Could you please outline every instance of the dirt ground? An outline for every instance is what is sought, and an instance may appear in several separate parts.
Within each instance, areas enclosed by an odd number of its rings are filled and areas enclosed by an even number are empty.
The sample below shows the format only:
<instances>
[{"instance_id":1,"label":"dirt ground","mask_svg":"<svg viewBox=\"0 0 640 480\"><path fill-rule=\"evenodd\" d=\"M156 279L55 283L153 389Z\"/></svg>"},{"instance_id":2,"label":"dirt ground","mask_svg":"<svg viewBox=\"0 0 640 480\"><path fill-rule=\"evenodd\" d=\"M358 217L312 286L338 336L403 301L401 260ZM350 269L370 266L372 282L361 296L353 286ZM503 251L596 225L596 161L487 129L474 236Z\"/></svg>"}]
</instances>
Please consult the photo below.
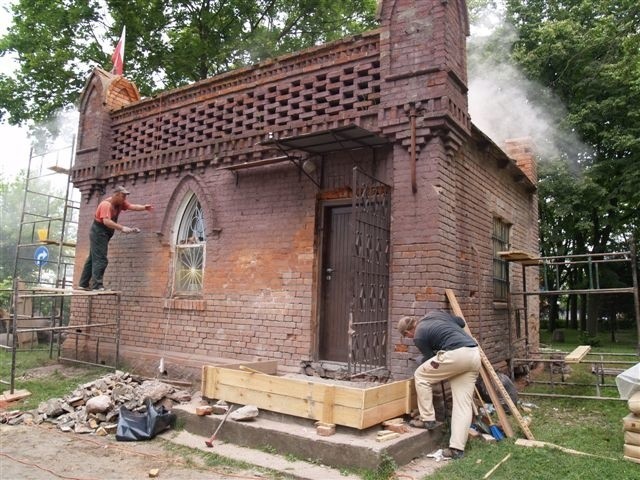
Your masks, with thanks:
<instances>
[{"instance_id":1,"label":"dirt ground","mask_svg":"<svg viewBox=\"0 0 640 480\"><path fill-rule=\"evenodd\" d=\"M58 479L81 480L121 480L148 479L152 469L158 469L158 479L185 480L225 480L281 479L291 477L282 472L269 472L253 466L245 467L219 465L212 467L205 465L203 457L194 450L182 450L178 453L174 444L159 436L150 441L138 442L117 442L113 434L103 437L91 434L64 433L53 424L45 423L38 425L13 425L0 424L0 480L49 480ZM436 463L431 459L421 457L395 471L395 478L421 479L443 466L445 462ZM25 373L22 378L35 379L55 374L66 376L76 376L84 370L68 365L56 364L32 369ZM0 406L0 412L15 408L10 404Z\"/></svg>"},{"instance_id":2,"label":"dirt ground","mask_svg":"<svg viewBox=\"0 0 640 480\"><path fill-rule=\"evenodd\" d=\"M0 480L40 480L59 479L82 480L112 480L145 479L150 477L149 472L153 469L159 469L158 479L185 480L214 479L260 479L271 478L264 472L222 466L214 468L207 467L199 455L174 453L169 442L159 437L147 442L117 442L114 435L103 437L90 434L64 433L48 422L38 425L25 425L11 426L0 423ZM67 365L56 364L31 369L20 378L27 379L41 378L55 373L67 377L78 375L86 370ZM14 408L10 403L0 406L0 411Z\"/></svg>"},{"instance_id":3,"label":"dirt ground","mask_svg":"<svg viewBox=\"0 0 640 480\"><path fill-rule=\"evenodd\" d=\"M151 469L159 469L158 479L184 480L217 479L262 479L270 477L258 471L222 467L210 468L194 463L199 459L192 457L187 459L165 448L168 442L158 437L148 442L117 442L114 436L103 437L62 432L50 424L12 426L0 425L0 478L4 480L48 480L61 479L84 480L119 480L148 478Z\"/></svg>"}]
</instances>

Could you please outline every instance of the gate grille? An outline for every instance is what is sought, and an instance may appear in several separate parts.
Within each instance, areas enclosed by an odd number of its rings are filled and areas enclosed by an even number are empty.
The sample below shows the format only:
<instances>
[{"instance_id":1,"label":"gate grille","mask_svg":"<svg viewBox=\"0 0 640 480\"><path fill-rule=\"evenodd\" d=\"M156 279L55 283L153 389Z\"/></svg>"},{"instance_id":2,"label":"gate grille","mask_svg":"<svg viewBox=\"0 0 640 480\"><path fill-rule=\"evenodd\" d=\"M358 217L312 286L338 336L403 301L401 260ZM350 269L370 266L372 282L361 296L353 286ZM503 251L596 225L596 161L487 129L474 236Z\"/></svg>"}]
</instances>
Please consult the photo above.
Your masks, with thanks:
<instances>
[{"instance_id":1,"label":"gate grille","mask_svg":"<svg viewBox=\"0 0 640 480\"><path fill-rule=\"evenodd\" d=\"M386 367L387 334L388 326L388 299L390 240L390 210L391 190L389 186L370 176L355 167L353 171L353 188L351 232L353 243L352 267L353 277L351 297L349 325L349 346L348 369L350 377Z\"/></svg>"}]
</instances>

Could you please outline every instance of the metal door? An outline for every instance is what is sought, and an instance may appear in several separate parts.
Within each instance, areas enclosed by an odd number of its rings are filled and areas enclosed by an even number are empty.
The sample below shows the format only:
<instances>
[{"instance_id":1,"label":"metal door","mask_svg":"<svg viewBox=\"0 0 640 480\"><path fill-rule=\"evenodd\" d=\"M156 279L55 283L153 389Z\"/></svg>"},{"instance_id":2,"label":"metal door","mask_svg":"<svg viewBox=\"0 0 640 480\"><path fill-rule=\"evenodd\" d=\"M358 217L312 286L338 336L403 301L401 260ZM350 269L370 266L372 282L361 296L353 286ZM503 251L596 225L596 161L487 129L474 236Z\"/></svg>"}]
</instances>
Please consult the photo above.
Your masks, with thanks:
<instances>
[{"instance_id":1,"label":"metal door","mask_svg":"<svg viewBox=\"0 0 640 480\"><path fill-rule=\"evenodd\" d=\"M323 240L324 248L322 267L322 318L320 323L319 340L319 359L340 362L346 362L348 358L348 324L350 304L349 286L352 281L352 276L350 270L351 245L350 238L351 205L345 206L328 207L325 209L324 230L325 235Z\"/></svg>"}]
</instances>

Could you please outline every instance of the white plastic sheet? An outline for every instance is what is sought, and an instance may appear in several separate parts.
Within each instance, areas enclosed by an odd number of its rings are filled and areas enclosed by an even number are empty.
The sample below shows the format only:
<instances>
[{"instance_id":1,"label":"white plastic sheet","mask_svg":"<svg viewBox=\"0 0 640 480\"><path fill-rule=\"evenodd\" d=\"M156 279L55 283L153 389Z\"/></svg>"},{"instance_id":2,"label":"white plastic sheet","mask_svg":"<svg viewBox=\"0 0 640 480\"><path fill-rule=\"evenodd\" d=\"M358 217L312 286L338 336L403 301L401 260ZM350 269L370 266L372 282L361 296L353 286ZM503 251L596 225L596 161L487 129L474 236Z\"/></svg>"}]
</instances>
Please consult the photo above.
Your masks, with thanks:
<instances>
[{"instance_id":1,"label":"white plastic sheet","mask_svg":"<svg viewBox=\"0 0 640 480\"><path fill-rule=\"evenodd\" d=\"M616 383L621 399L628 400L635 392L640 391L640 363L635 365L616 376Z\"/></svg>"}]
</instances>

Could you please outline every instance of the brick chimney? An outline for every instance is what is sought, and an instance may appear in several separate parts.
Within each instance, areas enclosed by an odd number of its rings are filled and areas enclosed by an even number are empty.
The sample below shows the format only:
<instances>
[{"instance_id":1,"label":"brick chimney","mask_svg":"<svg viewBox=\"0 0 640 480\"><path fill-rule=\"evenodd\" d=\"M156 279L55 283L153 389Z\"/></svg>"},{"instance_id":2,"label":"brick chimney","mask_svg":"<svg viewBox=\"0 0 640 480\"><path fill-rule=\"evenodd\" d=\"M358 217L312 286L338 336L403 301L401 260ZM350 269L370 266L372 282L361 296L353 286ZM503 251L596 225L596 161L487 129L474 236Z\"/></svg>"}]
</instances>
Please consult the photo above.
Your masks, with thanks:
<instances>
[{"instance_id":1,"label":"brick chimney","mask_svg":"<svg viewBox=\"0 0 640 480\"><path fill-rule=\"evenodd\" d=\"M537 169L537 164L535 158L532 139L528 137L523 138L509 139L504 141L504 150L508 157L512 158L518 166L534 185L536 185L538 180Z\"/></svg>"}]
</instances>

